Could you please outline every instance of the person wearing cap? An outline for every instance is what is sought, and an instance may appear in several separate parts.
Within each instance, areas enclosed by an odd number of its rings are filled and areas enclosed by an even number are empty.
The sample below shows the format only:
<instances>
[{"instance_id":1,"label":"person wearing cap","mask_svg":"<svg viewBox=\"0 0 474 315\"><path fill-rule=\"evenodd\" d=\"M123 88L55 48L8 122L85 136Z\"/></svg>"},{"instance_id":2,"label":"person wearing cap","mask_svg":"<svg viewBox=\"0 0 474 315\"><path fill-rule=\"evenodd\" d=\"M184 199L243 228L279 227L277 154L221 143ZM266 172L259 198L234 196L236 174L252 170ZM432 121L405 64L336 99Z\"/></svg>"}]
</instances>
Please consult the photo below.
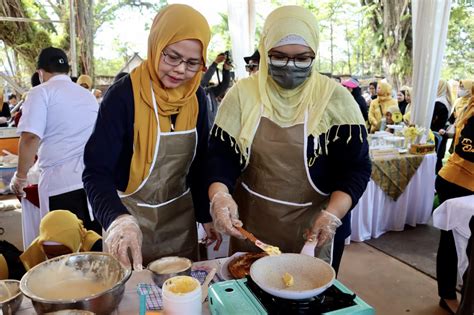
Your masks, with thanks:
<instances>
[{"instance_id":1,"label":"person wearing cap","mask_svg":"<svg viewBox=\"0 0 474 315\"><path fill-rule=\"evenodd\" d=\"M92 78L88 75L84 74L79 76L76 83L83 87L84 88L88 90L91 90L92 88Z\"/></svg>"},{"instance_id":2,"label":"person wearing cap","mask_svg":"<svg viewBox=\"0 0 474 315\"><path fill-rule=\"evenodd\" d=\"M368 119L368 108L366 102L361 93L361 88L359 87L359 83L356 79L351 78L350 79L342 81L342 85L347 88L352 95L359 106L359 108L363 116L365 121L369 120Z\"/></svg>"},{"instance_id":3,"label":"person wearing cap","mask_svg":"<svg viewBox=\"0 0 474 315\"><path fill-rule=\"evenodd\" d=\"M102 251L101 236L95 232L85 229L82 221L78 219L76 215L69 211L65 210L56 210L49 213L42 218L39 228L39 235L20 256L21 261L27 271L40 263L49 259L63 255L77 252L96 251Z\"/></svg>"},{"instance_id":4,"label":"person wearing cap","mask_svg":"<svg viewBox=\"0 0 474 315\"><path fill-rule=\"evenodd\" d=\"M83 221L86 228L101 233L101 226L93 217L92 212L89 208L81 177L84 166L83 157L85 144L91 133L97 116L98 107L95 99L91 93L73 82L68 75L69 67L67 56L61 49L50 47L42 50L38 58L37 70L41 84L33 88L28 92L28 96L22 107L22 115L17 130L20 135L19 146L19 160L17 169L10 183L11 190L18 196L25 196L23 188L27 186L27 175L29 170L35 162L35 158L37 154L40 173L38 189L40 205L40 217L44 217L50 210L61 209L66 209L71 211Z\"/></svg>"},{"instance_id":5,"label":"person wearing cap","mask_svg":"<svg viewBox=\"0 0 474 315\"><path fill-rule=\"evenodd\" d=\"M371 165L368 153L367 133L364 120L357 104L346 88L318 72L314 60L318 50L319 36L316 19L310 11L298 6L284 6L273 11L266 19L259 46L260 58L260 69L257 74L240 80L228 93L222 103L211 132L209 168L211 211L216 229L233 236L231 240L231 252L259 250L252 243L245 241L235 226L243 226L263 242L277 246L285 253L299 253L306 241L317 244L315 255L329 262L332 256L333 266L337 271L342 255L345 239L350 233L350 217L349 210L355 206L365 190L371 174ZM302 235L307 228L306 238Z\"/></svg>"},{"instance_id":6,"label":"person wearing cap","mask_svg":"<svg viewBox=\"0 0 474 315\"><path fill-rule=\"evenodd\" d=\"M257 72L259 69L260 55L258 50L257 50L250 56L244 57L244 60L246 64L245 67L246 71L251 75Z\"/></svg>"},{"instance_id":7,"label":"person wearing cap","mask_svg":"<svg viewBox=\"0 0 474 315\"><path fill-rule=\"evenodd\" d=\"M382 118L385 117L388 108L392 106L398 106L397 100L392 98L392 89L391 85L385 82L380 82L377 86L377 98L373 100L370 104L368 118L370 126L370 132L373 133L376 131L380 130L381 122Z\"/></svg>"},{"instance_id":8,"label":"person wearing cap","mask_svg":"<svg viewBox=\"0 0 474 315\"><path fill-rule=\"evenodd\" d=\"M208 138L207 107L206 97L200 83L210 37L210 28L204 16L190 6L174 3L160 10L153 21L148 39L148 57L128 75L115 82L108 90L103 99L94 131L86 146L84 159L86 166L83 176L84 184L95 213L106 231L105 242L108 251L120 260L124 266L139 269L144 265L164 256L176 256L187 257L194 261L198 260L198 246L196 222L202 223L209 238L218 238L212 227L206 183L206 167ZM132 261L127 257L130 249Z\"/></svg>"}]
</instances>

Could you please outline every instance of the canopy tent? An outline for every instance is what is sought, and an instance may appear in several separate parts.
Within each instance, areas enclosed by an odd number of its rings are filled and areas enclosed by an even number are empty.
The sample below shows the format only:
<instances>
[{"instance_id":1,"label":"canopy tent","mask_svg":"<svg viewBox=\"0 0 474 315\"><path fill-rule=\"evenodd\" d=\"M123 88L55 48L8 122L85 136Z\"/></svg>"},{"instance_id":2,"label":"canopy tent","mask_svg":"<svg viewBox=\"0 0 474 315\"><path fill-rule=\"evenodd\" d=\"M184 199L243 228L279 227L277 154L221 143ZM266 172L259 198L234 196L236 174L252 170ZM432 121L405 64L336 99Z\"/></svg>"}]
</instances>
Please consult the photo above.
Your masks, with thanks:
<instances>
[{"instance_id":1,"label":"canopy tent","mask_svg":"<svg viewBox=\"0 0 474 315\"><path fill-rule=\"evenodd\" d=\"M232 55L235 73L237 78L241 78L246 77L244 57L252 54L254 50L255 32L255 0L227 0L228 14L228 19L229 29L232 45Z\"/></svg>"},{"instance_id":2,"label":"canopy tent","mask_svg":"<svg viewBox=\"0 0 474 315\"><path fill-rule=\"evenodd\" d=\"M451 4L451 0L413 0L412 5L413 19L412 17L413 33L413 84L412 109L411 122L420 127L424 128L428 131L430 127L436 96L442 61L446 44L448 26Z\"/></svg>"}]
</instances>

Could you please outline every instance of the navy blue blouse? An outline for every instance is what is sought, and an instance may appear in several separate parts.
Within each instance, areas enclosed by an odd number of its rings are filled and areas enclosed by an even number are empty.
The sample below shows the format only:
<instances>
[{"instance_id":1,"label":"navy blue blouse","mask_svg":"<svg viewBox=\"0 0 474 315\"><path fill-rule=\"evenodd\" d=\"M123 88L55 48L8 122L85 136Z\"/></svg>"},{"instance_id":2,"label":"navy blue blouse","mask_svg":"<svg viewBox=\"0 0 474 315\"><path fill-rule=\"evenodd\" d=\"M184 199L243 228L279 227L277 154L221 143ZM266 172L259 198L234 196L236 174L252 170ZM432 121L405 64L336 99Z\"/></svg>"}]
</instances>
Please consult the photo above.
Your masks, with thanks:
<instances>
[{"instance_id":1,"label":"navy blue blouse","mask_svg":"<svg viewBox=\"0 0 474 315\"><path fill-rule=\"evenodd\" d=\"M130 168L133 150L134 103L132 86L129 74L115 83L109 88L102 101L94 130L86 145L84 155L85 169L83 173L84 186L96 218L106 230L114 219L120 215L129 213L118 196L117 190L124 191L128 185ZM199 87L197 94L199 105L199 113L196 127L198 135L197 151L187 178L187 183L191 190L195 209L196 221L203 223L212 222L209 212L209 204L206 181L206 167L209 127L207 121L207 113L206 98L203 89Z\"/></svg>"}]
</instances>

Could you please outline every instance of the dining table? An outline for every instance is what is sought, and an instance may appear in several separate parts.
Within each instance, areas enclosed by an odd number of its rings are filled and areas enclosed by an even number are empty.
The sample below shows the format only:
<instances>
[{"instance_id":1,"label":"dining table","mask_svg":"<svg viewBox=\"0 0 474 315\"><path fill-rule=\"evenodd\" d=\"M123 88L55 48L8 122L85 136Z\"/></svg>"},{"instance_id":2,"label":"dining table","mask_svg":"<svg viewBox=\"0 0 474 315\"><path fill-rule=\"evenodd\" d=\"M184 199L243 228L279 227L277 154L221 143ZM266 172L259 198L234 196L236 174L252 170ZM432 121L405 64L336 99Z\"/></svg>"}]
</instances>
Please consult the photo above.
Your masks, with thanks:
<instances>
[{"instance_id":1,"label":"dining table","mask_svg":"<svg viewBox=\"0 0 474 315\"><path fill-rule=\"evenodd\" d=\"M420 155L406 153L387 156L371 157L372 171L370 180L365 191L352 211L351 224L352 233L349 241L361 242L373 238L377 238L389 231L403 231L406 225L415 226L419 224L427 224L431 217L434 197L435 171L437 157L435 153Z\"/></svg>"}]
</instances>

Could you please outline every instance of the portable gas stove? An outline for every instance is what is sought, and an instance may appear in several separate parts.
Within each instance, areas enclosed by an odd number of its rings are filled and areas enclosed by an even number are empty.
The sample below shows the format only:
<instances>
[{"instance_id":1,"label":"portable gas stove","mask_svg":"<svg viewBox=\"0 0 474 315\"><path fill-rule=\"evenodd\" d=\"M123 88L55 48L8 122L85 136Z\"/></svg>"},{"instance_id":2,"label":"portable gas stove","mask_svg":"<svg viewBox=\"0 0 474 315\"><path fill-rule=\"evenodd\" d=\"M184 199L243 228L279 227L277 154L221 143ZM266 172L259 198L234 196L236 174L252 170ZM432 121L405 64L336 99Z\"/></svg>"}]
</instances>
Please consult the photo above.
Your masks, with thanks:
<instances>
[{"instance_id":1,"label":"portable gas stove","mask_svg":"<svg viewBox=\"0 0 474 315\"><path fill-rule=\"evenodd\" d=\"M241 279L218 282L209 287L209 306L210 310L213 315L244 314L248 315L259 314L296 314L300 315L307 314L346 315L344 314L363 315L371 315L375 314L375 310L338 281L336 279L332 286L322 293L309 299L301 300L290 300L276 297L267 293L257 286L250 277Z\"/></svg>"}]
</instances>

